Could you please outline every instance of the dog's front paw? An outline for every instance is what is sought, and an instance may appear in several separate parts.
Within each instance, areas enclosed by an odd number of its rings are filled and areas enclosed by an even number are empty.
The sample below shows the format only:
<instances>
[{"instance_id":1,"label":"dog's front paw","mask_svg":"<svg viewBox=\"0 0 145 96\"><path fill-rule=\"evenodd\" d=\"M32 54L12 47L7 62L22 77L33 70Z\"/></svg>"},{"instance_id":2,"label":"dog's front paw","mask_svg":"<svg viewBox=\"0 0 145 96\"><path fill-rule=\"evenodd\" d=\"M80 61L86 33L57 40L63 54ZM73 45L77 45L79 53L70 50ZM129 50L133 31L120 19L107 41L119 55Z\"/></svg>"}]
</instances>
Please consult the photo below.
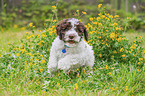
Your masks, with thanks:
<instances>
[{"instance_id":1,"label":"dog's front paw","mask_svg":"<svg viewBox=\"0 0 145 96\"><path fill-rule=\"evenodd\" d=\"M61 60L58 62L58 66L57 69L64 70L68 70L70 67L68 63L67 62L63 62L63 60Z\"/></svg>"}]
</instances>

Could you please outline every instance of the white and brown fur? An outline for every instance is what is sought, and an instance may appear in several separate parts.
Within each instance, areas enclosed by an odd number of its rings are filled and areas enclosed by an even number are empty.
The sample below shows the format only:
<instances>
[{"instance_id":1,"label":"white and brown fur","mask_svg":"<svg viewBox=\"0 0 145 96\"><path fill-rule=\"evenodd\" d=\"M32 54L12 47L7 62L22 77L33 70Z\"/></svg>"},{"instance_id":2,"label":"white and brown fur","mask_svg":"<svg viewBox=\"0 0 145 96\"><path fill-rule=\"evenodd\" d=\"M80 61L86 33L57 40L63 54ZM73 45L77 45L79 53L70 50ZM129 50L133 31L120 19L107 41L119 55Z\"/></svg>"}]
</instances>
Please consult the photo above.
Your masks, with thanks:
<instances>
[{"instance_id":1,"label":"white and brown fur","mask_svg":"<svg viewBox=\"0 0 145 96\"><path fill-rule=\"evenodd\" d=\"M82 22L81 23L78 19L72 18L68 19L65 19L61 21L60 22L57 26L56 29L58 35L52 44L52 46L50 50L50 55L48 65L48 72L50 73L57 70L62 70L66 71L73 70L79 68L83 66L90 66L88 67L92 68L94 64L94 57L93 53L92 46L88 45L84 40L83 35L84 35L86 41L88 41L88 34L87 30ZM62 52L62 50L64 50L67 52Z\"/></svg>"}]
</instances>

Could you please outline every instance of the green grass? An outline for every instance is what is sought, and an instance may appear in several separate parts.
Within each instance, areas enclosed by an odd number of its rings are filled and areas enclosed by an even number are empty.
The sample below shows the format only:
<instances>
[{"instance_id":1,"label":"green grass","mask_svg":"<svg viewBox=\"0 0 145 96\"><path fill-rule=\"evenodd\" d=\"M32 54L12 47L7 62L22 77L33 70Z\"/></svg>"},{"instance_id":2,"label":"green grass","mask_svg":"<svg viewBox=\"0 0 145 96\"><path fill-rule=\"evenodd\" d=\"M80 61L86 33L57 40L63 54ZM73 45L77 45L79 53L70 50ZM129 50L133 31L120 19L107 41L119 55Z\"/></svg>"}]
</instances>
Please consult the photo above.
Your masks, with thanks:
<instances>
[{"instance_id":1,"label":"green grass","mask_svg":"<svg viewBox=\"0 0 145 96\"><path fill-rule=\"evenodd\" d=\"M145 32L140 31L138 32L127 32L123 34L129 39L129 41L133 42L136 38L137 37L142 36L143 37L143 41L145 41ZM145 48L145 42L143 42L142 46Z\"/></svg>"},{"instance_id":2,"label":"green grass","mask_svg":"<svg viewBox=\"0 0 145 96\"><path fill-rule=\"evenodd\" d=\"M19 95L30 95L39 96L37 95L50 96L54 95L61 96L87 96L118 96L133 96L131 95L138 96L144 96L145 94L145 89L144 91L145 85L145 77L144 70L145 72L145 67L141 70L138 71L134 66L130 66L130 70L125 66L127 65L121 65L119 69L114 68L111 72L113 74L109 75L109 77L112 79L102 79L104 78L108 78L108 75L109 74L104 74L106 70L100 69L99 68L95 71L93 75L90 75L90 77L85 78L79 77L72 80L76 81L77 82L74 82L67 87L61 87L62 86L60 83L60 87L55 88L52 89L48 87L49 91L46 91L40 88L44 85L43 84L41 81L40 83L31 81L30 79L27 79L25 83L21 83L21 81L25 81L21 75L20 75L17 77L11 76L12 74L10 76L9 78L5 79L0 78L1 84L0 88L1 92L0 95L12 96ZM83 87L85 84L87 88L91 81L93 81L99 86L98 89L93 89L90 85L90 89L83 88ZM64 80L66 79L57 78L57 76L56 76L52 78L54 78L59 79L55 81L57 82L61 82L58 80ZM75 89L75 83L79 84L78 85L78 89ZM65 83L69 83L71 80L67 80L69 81L64 81ZM102 77L99 76L102 75ZM89 82L86 81L88 80Z\"/></svg>"},{"instance_id":3,"label":"green grass","mask_svg":"<svg viewBox=\"0 0 145 96\"><path fill-rule=\"evenodd\" d=\"M19 41L23 36L24 35L25 35L26 30L22 31L18 30L20 31L18 31L12 30L14 31L0 32L1 36L0 34L0 50L1 48L0 53L5 53L3 52L8 51L9 48L8 43L17 44L19 43Z\"/></svg>"},{"instance_id":4,"label":"green grass","mask_svg":"<svg viewBox=\"0 0 145 96\"><path fill-rule=\"evenodd\" d=\"M2 75L0 79L0 95L10 96L21 95L46 96L55 96L53 95L60 96L86 96L84 95L91 96L133 96L131 95L138 96L144 96L145 94L145 73L144 75L145 70L145 66L141 69L135 67L131 65L128 68L128 65L124 64L119 64L119 66L116 66L116 63L112 63L111 65L107 62L101 63L103 62L99 62L98 61L96 69L93 74L94 75L86 76L86 78L83 77L84 74L83 74L76 78L71 79L71 78L66 79L66 77L62 75L63 76L58 76L56 75L52 77L54 81L53 83L60 83L60 85L54 84L55 87L51 88L51 86L47 86L48 91L44 90L46 89L42 89L44 86L44 78L43 77L33 78L37 80L33 81L32 81L30 77L26 76L30 76L31 72L24 74L19 71L17 71L21 73L17 73L14 71L20 70L19 68L13 71L11 71L11 74L6 78ZM27 31L18 31L20 32L8 31L10 32L5 32L1 33L0 38L0 44L1 42L0 48L4 48L1 50L3 50L7 51L9 47L8 48L8 43L13 43L18 45L20 40L25 34L25 32L29 32ZM124 35L128 38L130 42L134 41L136 37L142 36L144 41L145 39L145 33L141 32L137 33L124 33ZM145 42L143 42L143 45L145 49ZM78 87L76 90L76 85L77 83ZM108 69L107 70L106 65L108 65Z\"/></svg>"},{"instance_id":5,"label":"green grass","mask_svg":"<svg viewBox=\"0 0 145 96\"><path fill-rule=\"evenodd\" d=\"M25 36L26 36L26 32L31 33L31 31L29 30L25 30L15 29L11 29L13 30L9 30L4 32L0 32L0 54L3 54L8 51L9 47L9 44L17 45L20 44L20 40Z\"/></svg>"}]
</instances>

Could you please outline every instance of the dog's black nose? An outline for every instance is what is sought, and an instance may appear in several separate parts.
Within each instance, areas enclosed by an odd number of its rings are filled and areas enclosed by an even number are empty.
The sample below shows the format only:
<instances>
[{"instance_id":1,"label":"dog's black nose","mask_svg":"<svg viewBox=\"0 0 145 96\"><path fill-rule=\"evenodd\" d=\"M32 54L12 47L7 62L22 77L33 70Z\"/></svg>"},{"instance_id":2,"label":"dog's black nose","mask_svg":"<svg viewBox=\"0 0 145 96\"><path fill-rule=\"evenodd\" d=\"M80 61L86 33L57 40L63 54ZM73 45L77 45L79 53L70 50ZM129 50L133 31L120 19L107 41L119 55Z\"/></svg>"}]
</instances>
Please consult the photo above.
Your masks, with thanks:
<instances>
[{"instance_id":1,"label":"dog's black nose","mask_svg":"<svg viewBox=\"0 0 145 96\"><path fill-rule=\"evenodd\" d=\"M69 38L72 39L76 36L73 35L69 35Z\"/></svg>"}]
</instances>

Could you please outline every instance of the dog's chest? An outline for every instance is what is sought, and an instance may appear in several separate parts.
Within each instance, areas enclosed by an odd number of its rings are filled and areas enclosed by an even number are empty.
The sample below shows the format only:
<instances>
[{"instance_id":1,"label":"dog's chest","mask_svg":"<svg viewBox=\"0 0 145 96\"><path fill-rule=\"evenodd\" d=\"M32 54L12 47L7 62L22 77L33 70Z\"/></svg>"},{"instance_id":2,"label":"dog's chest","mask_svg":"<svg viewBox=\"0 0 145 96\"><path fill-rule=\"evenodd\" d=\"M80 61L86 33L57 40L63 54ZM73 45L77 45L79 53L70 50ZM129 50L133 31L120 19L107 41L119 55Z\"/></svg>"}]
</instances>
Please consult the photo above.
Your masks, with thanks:
<instances>
[{"instance_id":1,"label":"dog's chest","mask_svg":"<svg viewBox=\"0 0 145 96\"><path fill-rule=\"evenodd\" d=\"M81 54L81 50L77 48L68 48L64 47L64 48L58 50L57 53L58 59L64 58L65 56L70 55L77 54Z\"/></svg>"}]
</instances>

